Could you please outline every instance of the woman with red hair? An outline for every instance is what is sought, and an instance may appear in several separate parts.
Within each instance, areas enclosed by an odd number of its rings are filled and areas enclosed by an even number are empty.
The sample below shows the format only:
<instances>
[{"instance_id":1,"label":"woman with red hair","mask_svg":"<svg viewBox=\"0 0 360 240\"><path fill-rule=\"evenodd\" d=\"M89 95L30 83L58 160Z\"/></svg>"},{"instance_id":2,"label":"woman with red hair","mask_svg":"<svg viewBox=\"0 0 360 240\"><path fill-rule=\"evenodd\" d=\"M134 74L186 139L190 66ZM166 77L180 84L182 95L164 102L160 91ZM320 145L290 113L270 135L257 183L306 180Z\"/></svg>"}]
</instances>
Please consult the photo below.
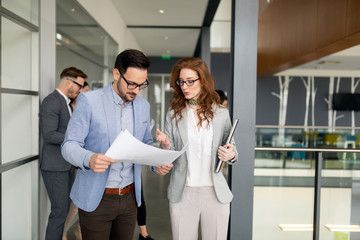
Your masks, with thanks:
<instances>
[{"instance_id":1,"label":"woman with red hair","mask_svg":"<svg viewBox=\"0 0 360 240\"><path fill-rule=\"evenodd\" d=\"M206 64L202 59L190 57L179 60L173 67L170 78L170 85L174 90L170 108L167 114L164 133L157 129L157 139L163 149L180 150L188 143L187 152L174 161L168 191L173 240L193 240L198 238L198 227L200 221L202 239L211 240L227 240L227 233L230 208L230 203L233 197L226 180L222 172L216 173L215 169L218 161L223 161L231 164L237 161L237 153L233 140L230 144L226 143L231 127L228 109L221 105L219 97L214 88L214 82ZM156 171L161 174L163 169L157 166Z\"/></svg>"}]
</instances>

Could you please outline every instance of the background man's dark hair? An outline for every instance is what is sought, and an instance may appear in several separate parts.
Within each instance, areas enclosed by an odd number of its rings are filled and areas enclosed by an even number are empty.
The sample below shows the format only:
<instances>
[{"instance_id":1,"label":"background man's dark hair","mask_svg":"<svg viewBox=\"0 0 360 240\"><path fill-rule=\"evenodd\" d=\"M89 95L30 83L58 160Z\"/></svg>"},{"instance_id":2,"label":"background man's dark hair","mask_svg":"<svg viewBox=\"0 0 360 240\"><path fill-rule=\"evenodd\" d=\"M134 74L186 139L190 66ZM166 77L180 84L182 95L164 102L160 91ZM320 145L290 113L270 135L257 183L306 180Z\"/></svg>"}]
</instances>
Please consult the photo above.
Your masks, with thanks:
<instances>
[{"instance_id":1,"label":"background man's dark hair","mask_svg":"<svg viewBox=\"0 0 360 240\"><path fill-rule=\"evenodd\" d=\"M116 59L114 68L118 69L122 74L125 74L128 67L132 67L142 69L148 69L150 66L150 61L141 51L134 49L127 49L119 54Z\"/></svg>"},{"instance_id":2,"label":"background man's dark hair","mask_svg":"<svg viewBox=\"0 0 360 240\"><path fill-rule=\"evenodd\" d=\"M88 77L84 72L77 68L73 67L68 67L70 68L66 68L61 72L60 77L62 79L66 77L70 77L74 78L81 77L85 79Z\"/></svg>"},{"instance_id":3,"label":"background man's dark hair","mask_svg":"<svg viewBox=\"0 0 360 240\"><path fill-rule=\"evenodd\" d=\"M224 91L222 90L216 90L216 91L218 94L220 98L220 103L222 104L226 99L227 101L227 97Z\"/></svg>"}]
</instances>

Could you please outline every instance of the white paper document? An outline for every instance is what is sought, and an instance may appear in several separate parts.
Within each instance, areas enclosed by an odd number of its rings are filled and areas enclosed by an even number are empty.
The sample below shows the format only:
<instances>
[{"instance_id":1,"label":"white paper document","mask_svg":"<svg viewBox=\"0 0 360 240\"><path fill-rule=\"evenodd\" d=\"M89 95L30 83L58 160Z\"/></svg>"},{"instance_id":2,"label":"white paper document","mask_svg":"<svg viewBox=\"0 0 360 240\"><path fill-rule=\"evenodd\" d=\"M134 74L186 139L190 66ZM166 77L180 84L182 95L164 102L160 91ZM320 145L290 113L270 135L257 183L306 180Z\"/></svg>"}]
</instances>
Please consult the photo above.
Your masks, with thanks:
<instances>
[{"instance_id":1,"label":"white paper document","mask_svg":"<svg viewBox=\"0 0 360 240\"><path fill-rule=\"evenodd\" d=\"M138 140L126 130L120 132L120 133L105 154L107 156L120 161L125 162L155 166L167 165L171 163L175 160L182 154L186 151L188 145L184 146L182 150L180 151L165 150L145 144Z\"/></svg>"}]
</instances>

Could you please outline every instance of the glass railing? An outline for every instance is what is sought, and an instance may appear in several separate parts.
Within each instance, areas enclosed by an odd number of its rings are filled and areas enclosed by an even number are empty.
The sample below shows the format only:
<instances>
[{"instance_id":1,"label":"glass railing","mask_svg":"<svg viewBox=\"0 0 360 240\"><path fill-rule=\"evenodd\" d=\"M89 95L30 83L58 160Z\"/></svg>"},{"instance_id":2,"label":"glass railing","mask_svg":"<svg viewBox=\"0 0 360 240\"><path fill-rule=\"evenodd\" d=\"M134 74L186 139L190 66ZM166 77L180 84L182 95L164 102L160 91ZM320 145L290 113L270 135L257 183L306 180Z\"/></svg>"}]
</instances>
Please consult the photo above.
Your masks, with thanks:
<instances>
[{"instance_id":1,"label":"glass railing","mask_svg":"<svg viewBox=\"0 0 360 240\"><path fill-rule=\"evenodd\" d=\"M293 126L289 127L267 126L257 126L256 131L256 147L280 147L303 148L343 148L360 149L360 128L340 127L313 127L309 128ZM255 164L256 168L306 168L313 168L314 162L314 156L313 152L296 151L282 152L263 150L265 151L256 151ZM360 157L360 153L332 152L326 152L323 156L325 162L324 169L360 169Z\"/></svg>"},{"instance_id":2,"label":"glass railing","mask_svg":"<svg viewBox=\"0 0 360 240\"><path fill-rule=\"evenodd\" d=\"M313 239L317 240L360 239L360 152L360 128L338 128L317 127L313 128L295 127L258 126L256 133L254 195L253 240L271 239L282 240L300 240Z\"/></svg>"}]
</instances>

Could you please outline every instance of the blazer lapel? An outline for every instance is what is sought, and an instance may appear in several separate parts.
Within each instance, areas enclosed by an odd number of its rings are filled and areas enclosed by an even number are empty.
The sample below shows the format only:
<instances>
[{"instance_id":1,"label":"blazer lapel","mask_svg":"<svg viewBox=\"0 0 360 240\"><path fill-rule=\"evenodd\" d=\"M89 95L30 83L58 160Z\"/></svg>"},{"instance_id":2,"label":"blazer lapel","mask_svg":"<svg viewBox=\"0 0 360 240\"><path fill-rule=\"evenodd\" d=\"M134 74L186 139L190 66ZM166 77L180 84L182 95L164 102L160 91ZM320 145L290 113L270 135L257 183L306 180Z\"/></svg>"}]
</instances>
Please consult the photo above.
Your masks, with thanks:
<instances>
[{"instance_id":1,"label":"blazer lapel","mask_svg":"<svg viewBox=\"0 0 360 240\"><path fill-rule=\"evenodd\" d=\"M214 116L212 122L213 128L213 132L212 149L212 153L215 157L216 160L217 158L217 151L219 145L220 147L222 140L222 136L221 119L217 113L216 110L216 106L214 107L213 105ZM216 161L214 163L214 161L210 164L212 164L212 168L215 169L215 165Z\"/></svg>"},{"instance_id":2,"label":"blazer lapel","mask_svg":"<svg viewBox=\"0 0 360 240\"><path fill-rule=\"evenodd\" d=\"M115 139L117 135L116 134L116 116L115 114L116 112L113 107L114 106L113 101L113 97L111 89L113 84L109 83L104 89L104 91L102 97L101 95L104 108L106 121L108 129L109 141L109 147L111 144Z\"/></svg>"},{"instance_id":3,"label":"blazer lapel","mask_svg":"<svg viewBox=\"0 0 360 240\"><path fill-rule=\"evenodd\" d=\"M67 114L69 120L70 118L70 113L68 109L67 103L64 97L56 90L55 89L53 93L58 100L60 102L63 109Z\"/></svg>"},{"instance_id":4,"label":"blazer lapel","mask_svg":"<svg viewBox=\"0 0 360 240\"><path fill-rule=\"evenodd\" d=\"M182 140L183 146L187 144L188 142L188 131L187 127L188 115L186 109L184 109L182 113L182 119L178 122L178 126L177 126L179 130L180 136Z\"/></svg>"},{"instance_id":5,"label":"blazer lapel","mask_svg":"<svg viewBox=\"0 0 360 240\"><path fill-rule=\"evenodd\" d=\"M180 134L180 138L182 142L182 146L181 147L185 146L188 142L188 123L187 125L188 119L188 114L186 108L182 111L182 119L179 121L177 126ZM185 152L186 156L186 159L188 159L188 151ZM180 150L182 149L177 149Z\"/></svg>"}]
</instances>

